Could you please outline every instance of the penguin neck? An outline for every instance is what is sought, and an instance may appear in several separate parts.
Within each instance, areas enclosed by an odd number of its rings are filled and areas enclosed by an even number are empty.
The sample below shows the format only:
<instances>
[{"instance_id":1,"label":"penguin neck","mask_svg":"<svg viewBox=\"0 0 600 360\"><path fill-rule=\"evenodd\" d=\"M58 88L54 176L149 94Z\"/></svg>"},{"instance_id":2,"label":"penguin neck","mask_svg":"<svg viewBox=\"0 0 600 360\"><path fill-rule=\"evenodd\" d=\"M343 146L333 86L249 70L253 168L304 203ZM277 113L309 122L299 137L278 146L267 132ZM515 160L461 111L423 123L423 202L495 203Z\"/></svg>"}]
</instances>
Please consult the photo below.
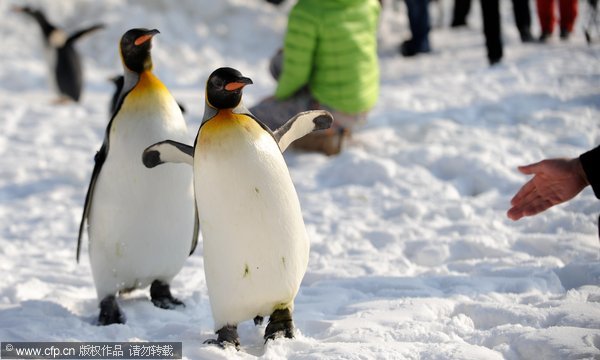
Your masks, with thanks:
<instances>
[{"instance_id":1,"label":"penguin neck","mask_svg":"<svg viewBox=\"0 0 600 360\"><path fill-rule=\"evenodd\" d=\"M140 73L135 72L130 70L126 67L124 67L124 71L123 86L119 95L117 103L120 103L123 99L138 83L140 79Z\"/></svg>"},{"instance_id":2,"label":"penguin neck","mask_svg":"<svg viewBox=\"0 0 600 360\"><path fill-rule=\"evenodd\" d=\"M64 31L60 29L54 29L47 37L47 44L54 48L59 48L64 47L68 40L68 36L65 31Z\"/></svg>"},{"instance_id":3,"label":"penguin neck","mask_svg":"<svg viewBox=\"0 0 600 360\"><path fill-rule=\"evenodd\" d=\"M201 124L203 124L210 120L216 116L221 112L230 112L234 114L241 114L248 115L253 117L249 110L245 106L241 100L235 108L222 109L218 109L213 106L205 99L205 108L203 118Z\"/></svg>"},{"instance_id":4,"label":"penguin neck","mask_svg":"<svg viewBox=\"0 0 600 360\"><path fill-rule=\"evenodd\" d=\"M139 74L139 79L136 85L135 84L135 89L136 93L151 91L154 92L168 92L166 87L150 70L146 70Z\"/></svg>"},{"instance_id":5,"label":"penguin neck","mask_svg":"<svg viewBox=\"0 0 600 360\"><path fill-rule=\"evenodd\" d=\"M220 110L215 108L206 101L205 102L205 108L201 125L205 123L216 116Z\"/></svg>"}]
</instances>

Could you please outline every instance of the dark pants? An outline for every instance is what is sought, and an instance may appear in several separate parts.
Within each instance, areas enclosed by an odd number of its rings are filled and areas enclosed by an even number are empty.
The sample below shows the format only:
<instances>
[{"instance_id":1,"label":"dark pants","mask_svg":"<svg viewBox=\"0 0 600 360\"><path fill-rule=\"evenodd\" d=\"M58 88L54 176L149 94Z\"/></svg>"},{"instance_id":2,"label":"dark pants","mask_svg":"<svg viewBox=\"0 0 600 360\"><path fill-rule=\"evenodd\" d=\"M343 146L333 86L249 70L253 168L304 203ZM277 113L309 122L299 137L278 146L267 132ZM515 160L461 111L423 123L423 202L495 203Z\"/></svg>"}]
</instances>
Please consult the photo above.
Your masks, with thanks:
<instances>
[{"instance_id":1,"label":"dark pants","mask_svg":"<svg viewBox=\"0 0 600 360\"><path fill-rule=\"evenodd\" d=\"M530 33L531 23L531 13L529 4L529 0L513 0L513 9L515 20L516 25L522 38L524 33Z\"/></svg>"},{"instance_id":2,"label":"dark pants","mask_svg":"<svg viewBox=\"0 0 600 360\"><path fill-rule=\"evenodd\" d=\"M426 52L430 51L429 37L428 36L430 29L430 21L428 8L429 0L405 0L407 6L410 28L412 37L409 41L416 52Z\"/></svg>"},{"instance_id":3,"label":"dark pants","mask_svg":"<svg viewBox=\"0 0 600 360\"><path fill-rule=\"evenodd\" d=\"M488 59L491 65L497 62L503 57L503 49L499 5L499 0L480 0L482 10L483 24ZM466 25L466 18L470 10L471 4L471 0L455 0L452 25L453 27ZM515 2L522 2L527 0L512 0Z\"/></svg>"},{"instance_id":4,"label":"dark pants","mask_svg":"<svg viewBox=\"0 0 600 360\"><path fill-rule=\"evenodd\" d=\"M455 0L453 12L453 19L451 25L453 27L462 26L466 25L466 19L471 7L471 0Z\"/></svg>"},{"instance_id":5,"label":"dark pants","mask_svg":"<svg viewBox=\"0 0 600 360\"><path fill-rule=\"evenodd\" d=\"M501 21L499 7L499 0L480 0L482 10L484 33L486 41L487 55L490 64L493 64L501 60L503 53L503 46L501 28Z\"/></svg>"},{"instance_id":6,"label":"dark pants","mask_svg":"<svg viewBox=\"0 0 600 360\"><path fill-rule=\"evenodd\" d=\"M525 40L531 35L530 31L531 25L531 13L529 0L512 0L515 23L521 36L521 39ZM471 0L455 0L453 12L453 17L451 25L454 27L466 25L466 19L471 7ZM486 2L486 0L482 0L482 2Z\"/></svg>"},{"instance_id":7,"label":"dark pants","mask_svg":"<svg viewBox=\"0 0 600 360\"><path fill-rule=\"evenodd\" d=\"M499 8L499 0L480 0L482 11L484 30L488 59L492 64L497 62L503 57L503 50L500 13ZM530 29L531 25L531 13L529 5L529 0L512 0L515 22L523 42L532 41ZM466 25L466 17L470 10L471 0L455 0L455 5L453 15L452 26L459 26Z\"/></svg>"}]
</instances>

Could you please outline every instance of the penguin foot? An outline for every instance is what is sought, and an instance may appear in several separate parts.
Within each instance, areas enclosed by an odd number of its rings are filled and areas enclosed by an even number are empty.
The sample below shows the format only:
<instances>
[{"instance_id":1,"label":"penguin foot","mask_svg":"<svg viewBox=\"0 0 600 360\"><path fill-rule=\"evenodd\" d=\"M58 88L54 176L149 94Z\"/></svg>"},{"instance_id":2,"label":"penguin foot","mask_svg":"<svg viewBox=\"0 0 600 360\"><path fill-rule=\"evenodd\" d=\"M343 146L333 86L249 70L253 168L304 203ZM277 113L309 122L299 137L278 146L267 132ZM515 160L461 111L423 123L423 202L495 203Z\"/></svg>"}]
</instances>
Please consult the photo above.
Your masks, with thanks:
<instances>
[{"instance_id":1,"label":"penguin foot","mask_svg":"<svg viewBox=\"0 0 600 360\"><path fill-rule=\"evenodd\" d=\"M204 342L206 344L212 344L217 345L224 349L228 346L234 346L236 350L240 351L240 347L239 336L237 330L237 325L227 325L215 332L218 335L217 339L209 339Z\"/></svg>"},{"instance_id":2,"label":"penguin foot","mask_svg":"<svg viewBox=\"0 0 600 360\"><path fill-rule=\"evenodd\" d=\"M63 105L71 103L74 100L69 97L63 96L61 96L52 101L52 105Z\"/></svg>"},{"instance_id":3,"label":"penguin foot","mask_svg":"<svg viewBox=\"0 0 600 360\"><path fill-rule=\"evenodd\" d=\"M274 340L278 337L283 336L287 338L294 338L294 327L292 319L292 315L289 309L283 309L279 310L276 310L270 315L269 322L265 330L265 336L264 334L265 343L269 340Z\"/></svg>"},{"instance_id":4,"label":"penguin foot","mask_svg":"<svg viewBox=\"0 0 600 360\"><path fill-rule=\"evenodd\" d=\"M258 326L263 324L264 318L262 316L258 315L256 317L255 316L253 320L256 327L257 326Z\"/></svg>"},{"instance_id":5,"label":"penguin foot","mask_svg":"<svg viewBox=\"0 0 600 360\"><path fill-rule=\"evenodd\" d=\"M162 282L156 279L152 284L150 288L151 302L157 307L164 309L174 309L179 306L186 306L183 302L178 299L173 297L170 291L170 285Z\"/></svg>"},{"instance_id":6,"label":"penguin foot","mask_svg":"<svg viewBox=\"0 0 600 360\"><path fill-rule=\"evenodd\" d=\"M109 295L103 299L100 303L100 312L98 320L98 324L100 325L121 324L125 324L125 317L119 307L114 295Z\"/></svg>"}]
</instances>

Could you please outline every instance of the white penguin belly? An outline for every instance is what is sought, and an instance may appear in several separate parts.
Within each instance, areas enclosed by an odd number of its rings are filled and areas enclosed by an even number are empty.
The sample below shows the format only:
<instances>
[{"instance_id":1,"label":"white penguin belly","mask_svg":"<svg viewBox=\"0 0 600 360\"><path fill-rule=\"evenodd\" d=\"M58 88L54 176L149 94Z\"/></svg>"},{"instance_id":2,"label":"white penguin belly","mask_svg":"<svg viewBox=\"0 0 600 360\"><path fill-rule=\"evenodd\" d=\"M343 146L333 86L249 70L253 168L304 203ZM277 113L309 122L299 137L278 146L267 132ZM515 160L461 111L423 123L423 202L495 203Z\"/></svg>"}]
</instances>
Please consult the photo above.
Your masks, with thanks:
<instances>
[{"instance_id":1,"label":"white penguin belly","mask_svg":"<svg viewBox=\"0 0 600 360\"><path fill-rule=\"evenodd\" d=\"M142 163L141 156L144 149L155 142L167 139L186 141L187 131L184 120L174 101L161 104L160 99L154 102L150 101L136 109L131 109L137 105L126 98L119 115L113 120L108 154L97 180L89 216L90 261L99 299L122 290L144 287L156 279L168 282L180 271L189 253L193 234L193 212L192 172L187 165L167 164L155 169L146 169ZM125 107L135 111L123 111Z\"/></svg>"},{"instance_id":2,"label":"white penguin belly","mask_svg":"<svg viewBox=\"0 0 600 360\"><path fill-rule=\"evenodd\" d=\"M214 130L207 123L201 131L194 158L194 182L201 229L203 236L205 274L216 330L227 324L233 325L259 315L268 316L276 309L293 308L293 302L307 267L309 251L309 243L297 195L281 152L272 137L258 126L257 122L246 120L244 126L234 125Z\"/></svg>"}]
</instances>

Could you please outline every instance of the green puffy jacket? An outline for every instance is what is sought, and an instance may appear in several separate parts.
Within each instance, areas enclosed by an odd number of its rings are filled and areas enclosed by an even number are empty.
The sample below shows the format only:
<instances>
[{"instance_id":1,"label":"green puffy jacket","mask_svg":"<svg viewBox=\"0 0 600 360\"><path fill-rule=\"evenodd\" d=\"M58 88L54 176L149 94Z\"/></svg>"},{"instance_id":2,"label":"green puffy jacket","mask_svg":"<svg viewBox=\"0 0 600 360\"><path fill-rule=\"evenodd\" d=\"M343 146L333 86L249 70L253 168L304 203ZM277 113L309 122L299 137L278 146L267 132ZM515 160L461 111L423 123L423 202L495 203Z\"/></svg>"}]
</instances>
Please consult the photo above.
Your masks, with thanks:
<instances>
[{"instance_id":1,"label":"green puffy jacket","mask_svg":"<svg viewBox=\"0 0 600 360\"><path fill-rule=\"evenodd\" d=\"M307 84L313 96L321 103L337 111L352 114L366 111L372 108L377 100L379 91L379 68L377 54L377 30L380 7L378 0L299 0L289 14L288 27L284 42L284 55L282 72L279 79L275 97L281 100L288 98Z\"/></svg>"}]
</instances>

